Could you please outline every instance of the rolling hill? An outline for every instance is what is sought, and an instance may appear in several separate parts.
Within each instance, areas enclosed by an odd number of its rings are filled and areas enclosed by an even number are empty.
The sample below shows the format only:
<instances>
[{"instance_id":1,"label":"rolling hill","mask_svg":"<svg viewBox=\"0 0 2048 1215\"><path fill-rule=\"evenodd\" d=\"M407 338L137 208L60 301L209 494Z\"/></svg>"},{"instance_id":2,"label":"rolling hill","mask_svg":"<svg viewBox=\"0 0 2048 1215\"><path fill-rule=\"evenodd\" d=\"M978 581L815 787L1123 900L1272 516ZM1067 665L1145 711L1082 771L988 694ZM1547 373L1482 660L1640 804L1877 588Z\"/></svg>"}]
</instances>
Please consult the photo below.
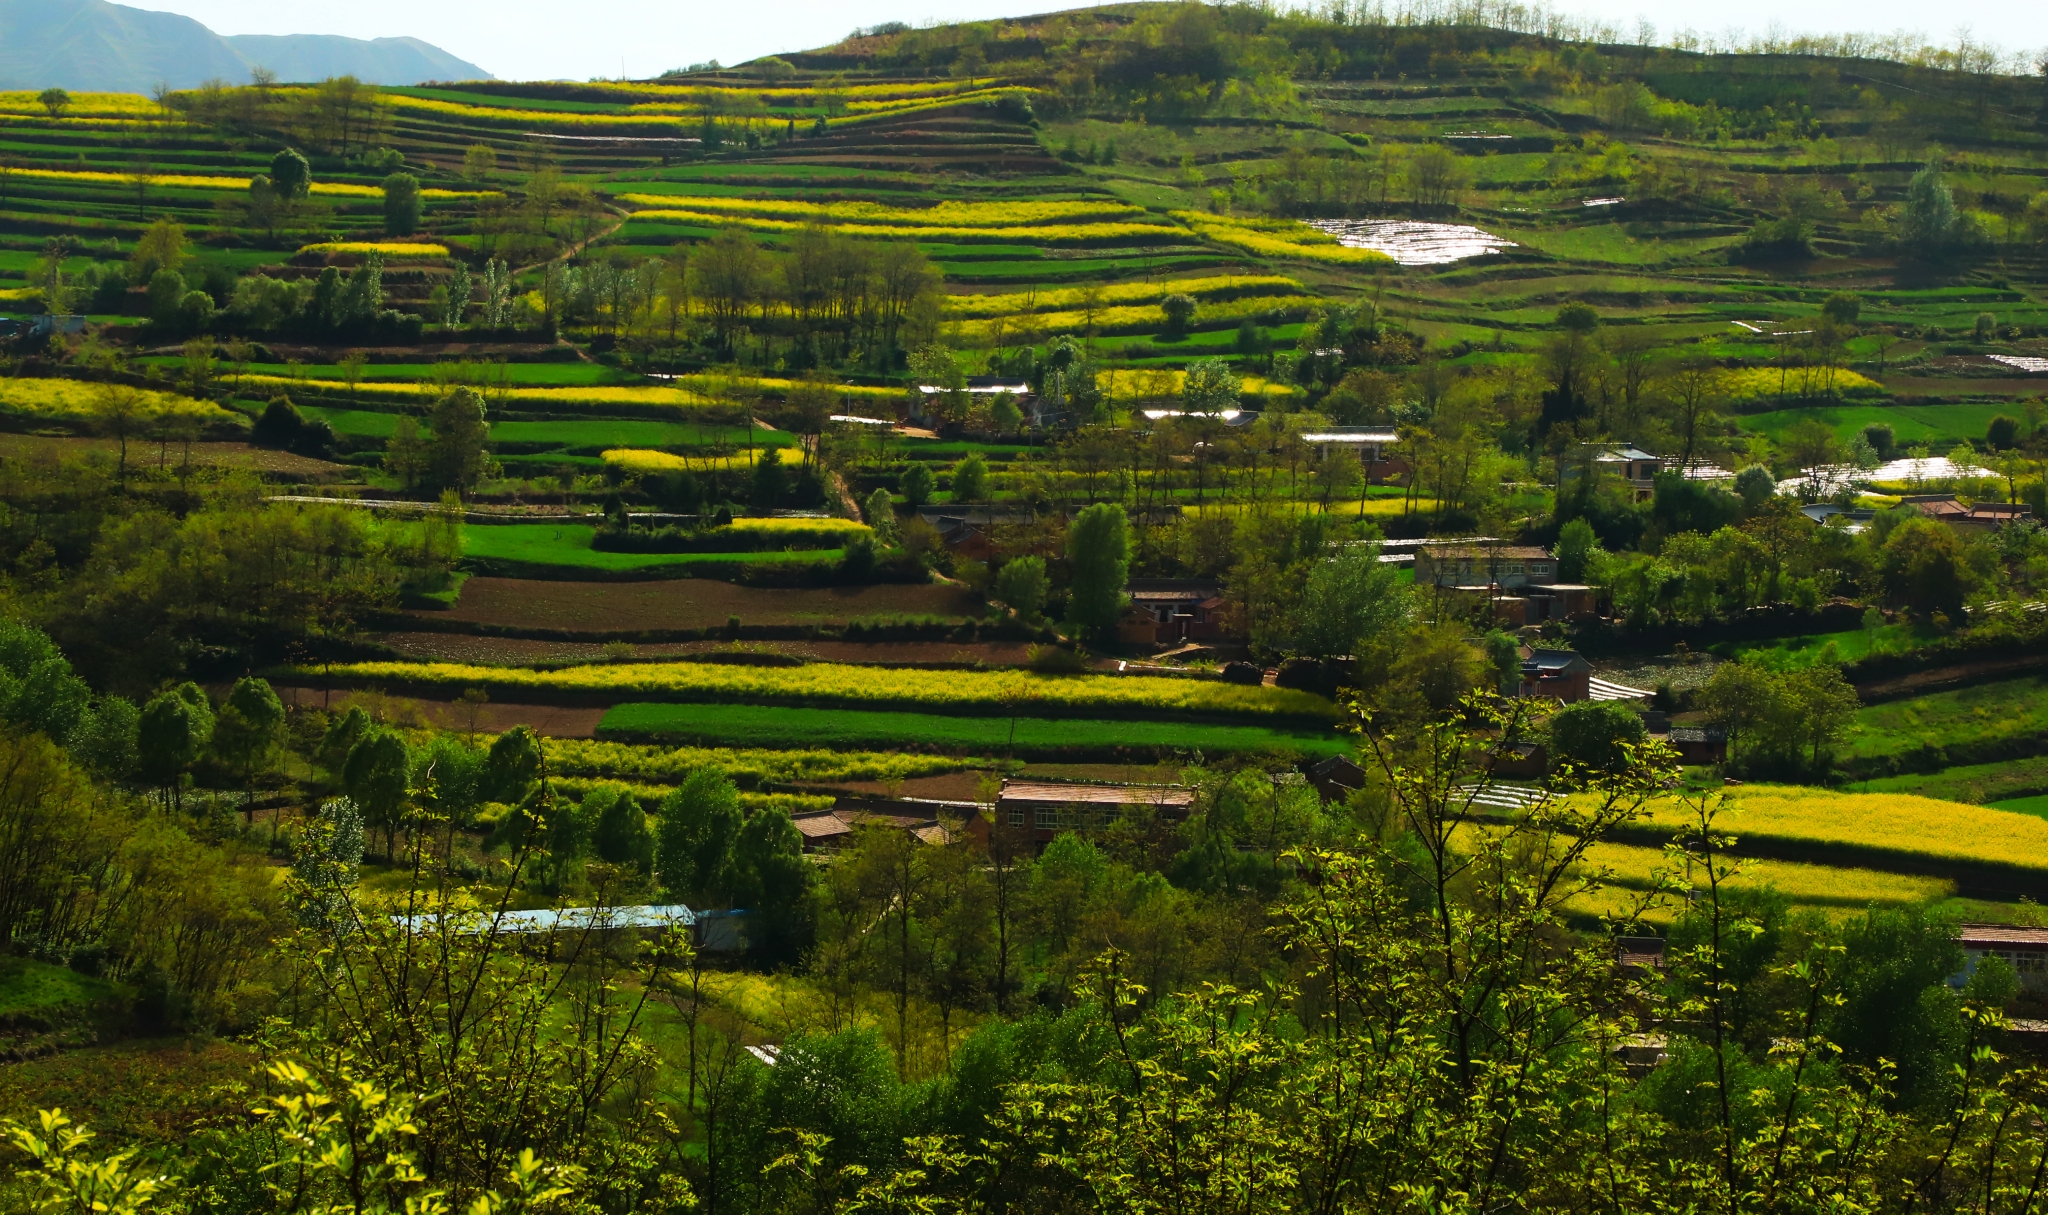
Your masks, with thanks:
<instances>
[{"instance_id":1,"label":"rolling hill","mask_svg":"<svg viewBox=\"0 0 2048 1215\"><path fill-rule=\"evenodd\" d=\"M181 90L215 77L242 84L255 66L268 68L284 81L305 81L346 74L378 84L411 84L426 80L483 79L490 73L414 38L355 39L328 35L220 35L188 17L92 0L0 0L0 89L39 89L53 85L70 90L147 93L161 81Z\"/></svg>"}]
</instances>

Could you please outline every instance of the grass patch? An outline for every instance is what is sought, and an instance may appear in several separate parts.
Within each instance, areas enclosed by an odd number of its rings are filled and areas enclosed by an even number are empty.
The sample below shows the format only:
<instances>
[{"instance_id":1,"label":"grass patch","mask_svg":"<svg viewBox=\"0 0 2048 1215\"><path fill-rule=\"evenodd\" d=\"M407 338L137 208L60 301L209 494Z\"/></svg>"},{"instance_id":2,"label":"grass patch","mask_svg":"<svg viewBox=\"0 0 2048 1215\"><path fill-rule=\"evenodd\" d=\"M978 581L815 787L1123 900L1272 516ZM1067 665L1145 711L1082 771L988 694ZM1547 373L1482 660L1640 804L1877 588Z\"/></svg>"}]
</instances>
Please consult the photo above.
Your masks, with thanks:
<instances>
[{"instance_id":1,"label":"grass patch","mask_svg":"<svg viewBox=\"0 0 2048 1215\"><path fill-rule=\"evenodd\" d=\"M1858 711L1846 737L1849 758L1864 760L1913 752L1941 751L1964 754L2001 745L2022 745L2029 739L2048 733L2048 680L2035 676L1934 693L1896 702L1868 706ZM1927 764L1928 771L1949 765Z\"/></svg>"},{"instance_id":2,"label":"grass patch","mask_svg":"<svg viewBox=\"0 0 2048 1215\"><path fill-rule=\"evenodd\" d=\"M694 705L637 703L614 706L598 726L600 736L676 739L747 747L822 746L839 748L924 747L965 752L1052 756L1126 750L1226 752L1268 751L1321 756L1347 751L1347 742L1335 734L1282 731L1262 727L1143 721L939 716L934 714L793 708L747 705Z\"/></svg>"},{"instance_id":3,"label":"grass patch","mask_svg":"<svg viewBox=\"0 0 2048 1215\"><path fill-rule=\"evenodd\" d=\"M1883 424L1891 427L1898 445L1926 444L1944 449L1957 442L1983 439L1992 418L2002 413L2018 416L2019 408L2010 404L1966 404L1931 406L1848 405L1783 409L1737 417L1735 421L1742 428L1782 443L1795 425L1814 419L1829 426L1839 441L1847 442L1869 425Z\"/></svg>"},{"instance_id":4,"label":"grass patch","mask_svg":"<svg viewBox=\"0 0 2048 1215\"><path fill-rule=\"evenodd\" d=\"M1873 779L1856 785L1859 791L1877 793L1898 792L2013 810L2018 802L2035 802L2048 788L2048 755L2000 762L1958 766L1931 773L1903 775Z\"/></svg>"},{"instance_id":5,"label":"grass patch","mask_svg":"<svg viewBox=\"0 0 2048 1215\"><path fill-rule=\"evenodd\" d=\"M0 957L0 1019L26 1018L40 1020L86 1012L118 992L113 984L81 974L68 968L23 958Z\"/></svg>"},{"instance_id":6,"label":"grass patch","mask_svg":"<svg viewBox=\"0 0 2048 1215\"><path fill-rule=\"evenodd\" d=\"M837 551L645 554L597 551L590 547L595 528L581 525L507 524L464 528L464 557L485 561L533 565L623 571L662 566L710 563L748 563L801 564L837 560Z\"/></svg>"}]
</instances>

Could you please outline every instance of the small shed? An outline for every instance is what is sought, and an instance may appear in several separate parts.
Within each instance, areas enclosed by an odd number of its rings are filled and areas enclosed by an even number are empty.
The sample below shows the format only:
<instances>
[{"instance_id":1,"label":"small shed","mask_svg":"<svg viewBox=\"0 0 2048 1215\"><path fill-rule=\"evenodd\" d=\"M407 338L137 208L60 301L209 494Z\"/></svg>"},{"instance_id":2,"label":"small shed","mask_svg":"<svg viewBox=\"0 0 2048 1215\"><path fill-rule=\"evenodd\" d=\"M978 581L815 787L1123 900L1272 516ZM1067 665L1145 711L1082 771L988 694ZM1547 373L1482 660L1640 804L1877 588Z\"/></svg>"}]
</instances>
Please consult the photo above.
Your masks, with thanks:
<instances>
[{"instance_id":1,"label":"small shed","mask_svg":"<svg viewBox=\"0 0 2048 1215\"><path fill-rule=\"evenodd\" d=\"M1726 761L1727 745L1726 730L1715 726L1672 726L1667 734L1668 742L1679 754L1683 763L1699 765L1719 764Z\"/></svg>"},{"instance_id":2,"label":"small shed","mask_svg":"<svg viewBox=\"0 0 2048 1215\"><path fill-rule=\"evenodd\" d=\"M1540 649L1524 648L1521 669L1521 680L1517 695L1524 697L1544 697L1572 703L1589 699L1593 667L1589 661L1575 651L1566 649Z\"/></svg>"},{"instance_id":3,"label":"small shed","mask_svg":"<svg viewBox=\"0 0 2048 1215\"><path fill-rule=\"evenodd\" d=\"M1352 793L1364 787L1367 780L1367 773L1361 766L1345 756L1330 756L1309 767L1305 773L1308 783L1315 788L1323 803L1341 803L1346 801Z\"/></svg>"}]
</instances>

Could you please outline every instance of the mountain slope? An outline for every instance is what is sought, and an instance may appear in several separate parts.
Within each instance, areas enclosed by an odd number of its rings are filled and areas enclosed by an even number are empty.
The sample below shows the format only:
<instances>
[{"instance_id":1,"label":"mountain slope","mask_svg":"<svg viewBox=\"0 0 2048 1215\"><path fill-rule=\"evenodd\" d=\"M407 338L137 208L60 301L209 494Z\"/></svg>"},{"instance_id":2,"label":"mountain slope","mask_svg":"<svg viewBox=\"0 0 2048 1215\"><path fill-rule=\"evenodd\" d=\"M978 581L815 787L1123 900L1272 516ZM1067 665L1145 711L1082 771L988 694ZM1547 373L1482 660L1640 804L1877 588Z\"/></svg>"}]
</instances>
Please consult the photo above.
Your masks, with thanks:
<instances>
[{"instance_id":1,"label":"mountain slope","mask_svg":"<svg viewBox=\"0 0 2048 1215\"><path fill-rule=\"evenodd\" d=\"M418 39L405 37L360 40L336 35L231 35L220 38L253 65L260 65L276 73L280 81L310 81L337 75L353 75L367 82L385 84L412 84L427 80L477 80L491 78L485 70Z\"/></svg>"},{"instance_id":2,"label":"mountain slope","mask_svg":"<svg viewBox=\"0 0 2048 1215\"><path fill-rule=\"evenodd\" d=\"M349 73L372 83L407 84L429 79L487 79L487 71L410 37L362 40L322 35L222 37L195 20L176 14L148 11L97 0L0 0L0 89L59 87L82 91L147 92L159 82L186 89L216 77L240 84L255 66L269 67L283 81L310 80Z\"/></svg>"}]
</instances>

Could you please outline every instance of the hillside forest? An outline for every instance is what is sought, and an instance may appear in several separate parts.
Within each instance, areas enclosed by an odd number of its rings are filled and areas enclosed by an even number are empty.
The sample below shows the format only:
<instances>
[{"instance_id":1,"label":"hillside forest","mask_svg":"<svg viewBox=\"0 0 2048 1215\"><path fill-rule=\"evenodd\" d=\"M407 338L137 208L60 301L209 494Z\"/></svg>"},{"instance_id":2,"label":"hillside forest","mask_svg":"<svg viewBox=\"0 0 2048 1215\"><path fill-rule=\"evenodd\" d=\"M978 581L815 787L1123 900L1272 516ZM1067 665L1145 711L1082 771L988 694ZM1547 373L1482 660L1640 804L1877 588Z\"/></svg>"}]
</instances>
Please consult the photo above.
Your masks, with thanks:
<instances>
[{"instance_id":1,"label":"hillside forest","mask_svg":"<svg viewBox=\"0 0 2048 1215\"><path fill-rule=\"evenodd\" d=\"M2048 530L2048 62L1967 39L1729 39L1590 26L1512 5L1297 10L1173 0L985 22L868 27L806 53L585 82L222 79L145 94L0 91L0 1211L108 1215L1528 1211L2036 1213L2048 1173Z\"/></svg>"}]
</instances>

